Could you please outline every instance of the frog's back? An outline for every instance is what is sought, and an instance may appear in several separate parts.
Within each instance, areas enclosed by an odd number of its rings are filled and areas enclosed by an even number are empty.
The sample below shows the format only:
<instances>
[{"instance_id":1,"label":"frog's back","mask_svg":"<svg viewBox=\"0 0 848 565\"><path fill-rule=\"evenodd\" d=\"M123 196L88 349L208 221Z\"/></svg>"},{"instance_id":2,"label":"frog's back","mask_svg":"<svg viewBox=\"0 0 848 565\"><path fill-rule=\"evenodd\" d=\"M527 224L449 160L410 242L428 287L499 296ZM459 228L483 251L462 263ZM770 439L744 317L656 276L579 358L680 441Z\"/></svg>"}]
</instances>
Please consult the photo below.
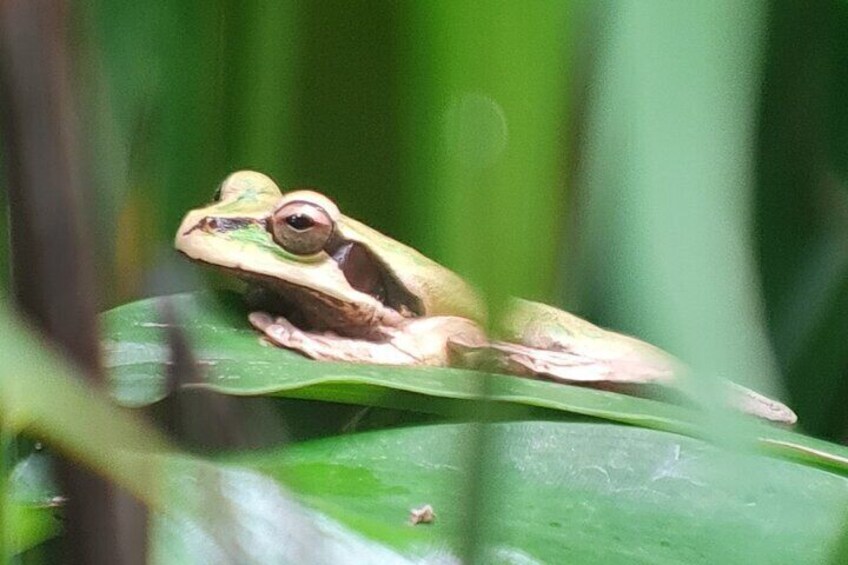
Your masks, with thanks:
<instances>
[{"instance_id":1,"label":"frog's back","mask_svg":"<svg viewBox=\"0 0 848 565\"><path fill-rule=\"evenodd\" d=\"M457 274L425 256L416 250L389 237L349 217L343 216L339 219L338 228L345 239L358 242L374 250L378 257L385 258L384 267L413 294L420 297L425 315L453 315L468 318L482 323L485 318L485 306L474 288Z\"/></svg>"}]
</instances>

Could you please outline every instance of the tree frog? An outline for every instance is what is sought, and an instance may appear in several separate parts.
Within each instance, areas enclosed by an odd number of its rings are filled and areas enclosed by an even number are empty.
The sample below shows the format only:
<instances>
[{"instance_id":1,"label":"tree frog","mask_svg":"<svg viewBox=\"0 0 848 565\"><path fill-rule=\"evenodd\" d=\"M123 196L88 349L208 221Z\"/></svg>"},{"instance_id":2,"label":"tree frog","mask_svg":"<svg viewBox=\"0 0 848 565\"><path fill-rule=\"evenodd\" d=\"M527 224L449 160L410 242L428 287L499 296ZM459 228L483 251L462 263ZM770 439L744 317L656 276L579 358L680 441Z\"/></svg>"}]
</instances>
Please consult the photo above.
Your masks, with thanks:
<instances>
[{"instance_id":1,"label":"tree frog","mask_svg":"<svg viewBox=\"0 0 848 565\"><path fill-rule=\"evenodd\" d=\"M250 307L249 321L269 342L319 360L402 365L459 366L609 389L637 391L652 385L675 388L685 369L672 356L635 338L605 330L560 309L515 298L502 322L499 339L490 339L483 330L486 309L476 290L458 275L411 248L341 213L333 200L315 191L299 190L283 193L270 177L254 171L239 171L229 176L218 189L213 204L189 211L176 234L175 247L189 258L246 280ZM745 411L773 421L793 424L797 418L789 407L728 381L728 401Z\"/></svg>"}]
</instances>

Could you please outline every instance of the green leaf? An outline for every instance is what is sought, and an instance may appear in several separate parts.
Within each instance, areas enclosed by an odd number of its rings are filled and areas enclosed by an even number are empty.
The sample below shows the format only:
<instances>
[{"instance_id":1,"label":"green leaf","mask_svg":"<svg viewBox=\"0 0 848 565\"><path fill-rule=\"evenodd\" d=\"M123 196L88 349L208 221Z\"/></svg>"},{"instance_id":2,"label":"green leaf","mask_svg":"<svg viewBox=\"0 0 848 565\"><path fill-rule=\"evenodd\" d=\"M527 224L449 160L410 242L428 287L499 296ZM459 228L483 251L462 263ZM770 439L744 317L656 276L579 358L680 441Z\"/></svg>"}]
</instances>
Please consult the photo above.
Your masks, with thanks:
<instances>
[{"instance_id":1,"label":"green leaf","mask_svg":"<svg viewBox=\"0 0 848 565\"><path fill-rule=\"evenodd\" d=\"M719 448L699 440L640 428L589 423L545 422L494 423L491 429L499 455L487 462L484 514L470 517L462 496L474 434L472 424L448 424L370 432L301 443L281 452L247 455L230 461L273 475L302 495L309 503L350 526L407 554L420 554L436 547L457 548L465 520L475 519L484 521L487 562L506 562L635 563L822 563L838 535L848 500L848 479L801 465ZM410 508L431 503L437 515L434 524L413 526L407 524Z\"/></svg>"},{"instance_id":2,"label":"green leaf","mask_svg":"<svg viewBox=\"0 0 848 565\"><path fill-rule=\"evenodd\" d=\"M178 314L179 323L192 339L198 361L204 367L207 386L223 393L237 395L273 395L385 407L454 416L468 414L468 403L479 401L482 379L487 379L488 398L509 417L526 416L529 409L545 409L544 418L561 418L576 414L701 437L714 433L704 425L709 422L700 414L682 407L645 399L546 382L456 369L412 368L316 362L286 350L261 346L258 335L246 322L246 312L235 295L200 293L150 299L122 306L105 314L107 365L111 368L115 394L121 403L137 406L155 402L164 396L164 374L169 353L164 344L158 310L163 301L170 301ZM762 423L743 421L744 435L733 440L751 443L751 447L848 472L848 449Z\"/></svg>"},{"instance_id":3,"label":"green leaf","mask_svg":"<svg viewBox=\"0 0 848 565\"><path fill-rule=\"evenodd\" d=\"M4 510L7 530L2 532L8 545L5 549L6 555L0 554L0 558L7 558L18 554L32 548L56 535L61 528L59 520L54 511L45 507L7 502Z\"/></svg>"},{"instance_id":4,"label":"green leaf","mask_svg":"<svg viewBox=\"0 0 848 565\"><path fill-rule=\"evenodd\" d=\"M0 302L0 386L0 427L7 438L16 432L31 437L37 437L70 459L106 476L144 502L154 506L163 502L157 489L155 480L160 471L152 455L173 452L169 443L153 429L113 404L104 392L86 384L71 364L49 348L33 333L16 320ZM29 511L17 503L5 504L5 500L11 500L6 487L8 480L4 473L0 486L1 503L0 528L11 528L12 533L19 527L18 520L28 520Z\"/></svg>"},{"instance_id":5,"label":"green leaf","mask_svg":"<svg viewBox=\"0 0 848 565\"><path fill-rule=\"evenodd\" d=\"M54 506L58 492L52 480L49 462L42 451L30 455L18 463L8 478L8 488L3 502L6 506L3 510L4 516L5 531L0 531L7 543L6 555L14 555L36 546L57 534L61 528L57 510ZM0 552L0 558L5 556Z\"/></svg>"},{"instance_id":6,"label":"green leaf","mask_svg":"<svg viewBox=\"0 0 848 565\"><path fill-rule=\"evenodd\" d=\"M227 467L192 458L175 456L160 460L162 498L168 502L151 513L151 554L155 563L266 563L339 562L356 557L357 562L408 563L405 558L383 544L373 541L324 514L305 507L286 487L250 470ZM62 527L57 515L61 508L51 508L49 503L56 493L49 477L44 474L45 455L39 454L19 464L13 475L10 501L7 506L10 528L6 533L12 555L30 548L58 533Z\"/></svg>"},{"instance_id":7,"label":"green leaf","mask_svg":"<svg viewBox=\"0 0 848 565\"><path fill-rule=\"evenodd\" d=\"M410 563L400 553L351 529L322 513L306 507L285 487L262 475L243 469L215 465L195 459L171 458L167 464L165 491L169 502L166 511L155 514L151 535L151 562L165 563Z\"/></svg>"},{"instance_id":8,"label":"green leaf","mask_svg":"<svg viewBox=\"0 0 848 565\"><path fill-rule=\"evenodd\" d=\"M610 563L823 562L836 539L848 499L847 478L806 466L719 448L699 440L635 427L571 422L516 422L491 425L499 457L491 459L486 468L485 513L472 518L484 522L482 555L490 562L541 562ZM461 493L469 465L469 446L475 436L472 424L445 424L347 435L298 444L286 449L228 458L226 467L184 457L170 457L161 463L165 505L154 515L151 554L156 562L339 562L350 560L392 563L453 558L461 542L462 523L471 518ZM431 503L437 515L434 524L409 525L409 509Z\"/></svg>"},{"instance_id":9,"label":"green leaf","mask_svg":"<svg viewBox=\"0 0 848 565\"><path fill-rule=\"evenodd\" d=\"M244 562L301 562L300 555L329 556L329 562L340 562L339 556L351 555L375 562L406 563L404 558L378 544L373 543L316 512L304 508L277 484L253 473L217 467L206 462L182 457L154 430L109 402L103 393L85 385L69 365L48 350L8 314L0 302L0 392L0 433L18 432L42 438L59 453L98 472L128 490L156 514L154 562ZM34 546L56 534L60 526L51 507L56 488L51 485L43 453L22 460L11 473L0 475L0 560ZM246 559L226 559L230 556Z\"/></svg>"}]
</instances>

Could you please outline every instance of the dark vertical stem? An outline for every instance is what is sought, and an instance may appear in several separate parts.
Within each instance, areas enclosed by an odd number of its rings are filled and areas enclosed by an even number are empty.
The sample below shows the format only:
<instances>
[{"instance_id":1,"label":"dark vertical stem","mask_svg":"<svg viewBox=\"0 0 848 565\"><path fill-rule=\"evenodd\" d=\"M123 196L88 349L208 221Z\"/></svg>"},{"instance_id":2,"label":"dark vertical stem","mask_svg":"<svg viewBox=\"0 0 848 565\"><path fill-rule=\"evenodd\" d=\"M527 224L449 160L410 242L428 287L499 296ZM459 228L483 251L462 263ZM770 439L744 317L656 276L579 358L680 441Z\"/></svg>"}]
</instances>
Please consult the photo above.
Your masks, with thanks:
<instances>
[{"instance_id":1,"label":"dark vertical stem","mask_svg":"<svg viewBox=\"0 0 848 565\"><path fill-rule=\"evenodd\" d=\"M59 1L0 0L0 61L4 154L6 161L12 256L12 292L20 311L73 360L94 383L104 380L98 350L96 307L90 248L79 203L92 200L83 192L92 185L84 177L77 138L74 103L70 81L72 71L66 47L67 3ZM65 460L59 474L69 500L66 509L66 560L77 563L115 563L144 562L144 531L133 540L119 539L117 524L139 514L137 505L102 479ZM126 505L136 507L128 515Z\"/></svg>"},{"instance_id":2,"label":"dark vertical stem","mask_svg":"<svg viewBox=\"0 0 848 565\"><path fill-rule=\"evenodd\" d=\"M70 356L93 376L100 374L96 336L95 306L88 249L81 245L82 235L78 201L83 197L73 120L73 111L64 46L65 4L7 0L0 3L3 47L3 122L8 185L14 297L20 309L67 351Z\"/></svg>"}]
</instances>

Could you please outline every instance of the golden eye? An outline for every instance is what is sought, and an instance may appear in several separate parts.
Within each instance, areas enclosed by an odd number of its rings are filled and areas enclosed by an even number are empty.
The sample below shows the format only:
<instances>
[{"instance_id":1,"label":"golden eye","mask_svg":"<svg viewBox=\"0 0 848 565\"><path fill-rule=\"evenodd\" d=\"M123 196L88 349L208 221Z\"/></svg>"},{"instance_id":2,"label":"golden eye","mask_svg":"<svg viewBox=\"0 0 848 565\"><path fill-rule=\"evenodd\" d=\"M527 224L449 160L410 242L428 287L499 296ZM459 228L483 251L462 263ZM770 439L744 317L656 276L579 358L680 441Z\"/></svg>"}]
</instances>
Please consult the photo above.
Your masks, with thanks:
<instances>
[{"instance_id":1,"label":"golden eye","mask_svg":"<svg viewBox=\"0 0 848 565\"><path fill-rule=\"evenodd\" d=\"M274 212L270 218L269 227L275 242L288 252L298 255L312 255L322 250L332 235L334 228L334 223L331 217L323 208L312 203L301 201L291 201L283 205Z\"/></svg>"}]
</instances>

